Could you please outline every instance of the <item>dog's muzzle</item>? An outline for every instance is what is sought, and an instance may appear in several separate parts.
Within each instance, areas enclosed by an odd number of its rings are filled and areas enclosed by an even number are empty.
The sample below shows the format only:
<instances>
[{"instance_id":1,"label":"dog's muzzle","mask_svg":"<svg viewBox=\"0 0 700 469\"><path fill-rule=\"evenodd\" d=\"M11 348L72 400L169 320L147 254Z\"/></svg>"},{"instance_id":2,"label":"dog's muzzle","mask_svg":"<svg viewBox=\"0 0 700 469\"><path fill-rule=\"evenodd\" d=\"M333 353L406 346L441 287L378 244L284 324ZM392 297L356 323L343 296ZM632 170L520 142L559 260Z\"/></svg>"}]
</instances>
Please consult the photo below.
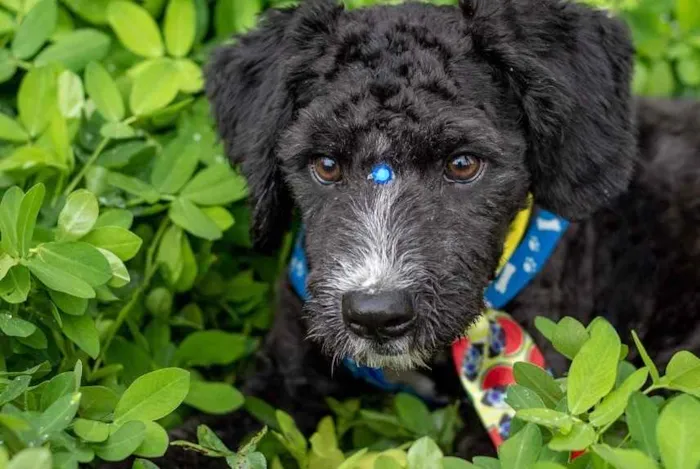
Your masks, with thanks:
<instances>
[{"instance_id":1,"label":"dog's muzzle","mask_svg":"<svg viewBox=\"0 0 700 469\"><path fill-rule=\"evenodd\" d=\"M375 293L351 292L342 296L342 314L345 323L352 332L360 337L381 342L406 335L415 323L416 316L411 295L404 291L376 292Z\"/></svg>"}]
</instances>

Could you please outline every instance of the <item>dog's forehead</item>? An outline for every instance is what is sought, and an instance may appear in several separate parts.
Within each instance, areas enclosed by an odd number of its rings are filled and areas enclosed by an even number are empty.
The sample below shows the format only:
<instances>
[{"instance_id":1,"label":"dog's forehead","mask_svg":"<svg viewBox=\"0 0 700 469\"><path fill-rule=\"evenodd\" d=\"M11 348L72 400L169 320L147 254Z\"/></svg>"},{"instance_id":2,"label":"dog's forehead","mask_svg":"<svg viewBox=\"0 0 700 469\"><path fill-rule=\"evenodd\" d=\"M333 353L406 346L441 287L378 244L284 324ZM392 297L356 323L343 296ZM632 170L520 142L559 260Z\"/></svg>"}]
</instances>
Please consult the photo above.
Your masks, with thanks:
<instances>
[{"instance_id":1,"label":"dog's forehead","mask_svg":"<svg viewBox=\"0 0 700 469\"><path fill-rule=\"evenodd\" d=\"M470 60L471 40L465 32L464 21L457 8L426 5L405 4L348 11L342 14L328 33L312 41L313 49L295 57L291 64L296 90L297 123L292 130L300 147L326 147L331 153L340 148L353 148L353 158L374 159L391 153L402 160L421 151L421 147L435 145L434 136L439 135L442 144L453 135L458 139L467 135L470 127L484 133L490 125L485 121L482 103L490 101L493 95L491 69L481 61ZM464 77L468 77L469 86L465 93Z\"/></svg>"}]
</instances>

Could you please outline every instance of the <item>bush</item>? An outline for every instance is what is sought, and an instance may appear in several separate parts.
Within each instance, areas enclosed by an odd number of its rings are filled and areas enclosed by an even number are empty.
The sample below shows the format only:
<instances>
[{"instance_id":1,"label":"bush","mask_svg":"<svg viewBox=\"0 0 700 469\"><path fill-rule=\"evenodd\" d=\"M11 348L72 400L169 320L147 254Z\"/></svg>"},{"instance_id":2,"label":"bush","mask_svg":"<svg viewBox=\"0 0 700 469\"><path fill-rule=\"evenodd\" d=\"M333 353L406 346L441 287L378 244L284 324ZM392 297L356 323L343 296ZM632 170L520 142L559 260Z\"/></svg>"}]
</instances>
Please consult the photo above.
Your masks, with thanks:
<instances>
[{"instance_id":1,"label":"bush","mask_svg":"<svg viewBox=\"0 0 700 469\"><path fill-rule=\"evenodd\" d=\"M167 452L168 432L196 413L223 415L243 407L268 425L271 431L233 453L203 426L199 432L199 445L178 443L228 460L232 467L265 467L265 456L273 467L352 467L424 467L450 453L459 420L455 405L430 413L419 400L399 394L387 409L362 409L359 401L329 403L336 415L323 420L308 442L288 416L254 399L245 399L234 385L271 321L269 301L272 284L284 268L290 239L277 256L262 257L250 251L245 179L227 164L203 96L201 67L212 47L253 25L258 12L288 2L233 0L0 0L0 437L0 468L72 468L95 461L119 461L128 457L157 458ZM587 400L606 398L595 410L552 402L540 395L536 381L523 381L510 398L519 408L523 429L503 447L501 466L516 467L508 454L556 458L556 446L584 442L592 458L602 458L616 467L653 467L659 456L667 468L681 467L678 458L697 458L697 451L681 445L668 446L668 435L694 437L686 419L696 413L697 400L685 394L666 401L640 394L642 370L632 374L632 365L617 362L607 370L605 385ZM691 0L595 1L618 10L631 23L639 50L635 90L646 95L696 95L700 87L700 12ZM668 388L697 395L697 358L682 353L670 364L665 380L658 380L647 362L653 385L646 391ZM634 444L639 452L619 452L610 438L625 432L625 418L630 432L621 448ZM589 327L592 344L603 329L608 340L615 332L601 322ZM445 468L469 467L466 462L446 457ZM596 412L605 413L607 425L595 425ZM375 1L350 0L348 7L362 7ZM147 459L138 459L133 467L154 468ZM639 407L638 420L628 416L633 403ZM574 393L572 367L566 394ZM494 461L474 460L483 467L496 467ZM655 447L651 442L656 428L662 429ZM347 458L354 447L369 449ZM393 449L377 458L377 450ZM555 388L564 395L561 379Z\"/></svg>"},{"instance_id":2,"label":"bush","mask_svg":"<svg viewBox=\"0 0 700 469\"><path fill-rule=\"evenodd\" d=\"M599 317L586 327L574 319L567 317L555 323L545 318L537 318L537 328L571 364L565 378L556 379L537 366L527 363L516 363L514 370L516 384L509 388L506 401L517 413L511 425L511 437L499 448L499 459L475 456L471 463L452 457L445 457L443 451L451 447L457 416L456 408L450 407L430 413L422 401L410 395L400 394L394 398L392 408L382 412L361 410L358 400L342 403L328 400L336 416L324 418L308 442L285 413L279 411L270 420L274 437L282 443L282 460L277 450L257 452L255 446L266 430L236 453L229 450L203 425L199 430L199 444L175 442L213 457L227 458L230 467L253 467L266 456L273 468L290 467L290 456L300 468L316 469L337 468L347 469L424 468L467 469L472 467L513 469L518 468L551 469L598 467L625 469L668 468L696 468L700 463L700 430L697 425L700 413L700 359L689 352L679 352L670 361L664 375L660 375L634 331L631 336L644 365L638 368L625 359L630 350L607 320ZM367 447L346 453L339 449L339 441L348 439L348 433L353 433L351 440L371 442ZM248 466L236 466L240 461L247 461Z\"/></svg>"}]
</instances>

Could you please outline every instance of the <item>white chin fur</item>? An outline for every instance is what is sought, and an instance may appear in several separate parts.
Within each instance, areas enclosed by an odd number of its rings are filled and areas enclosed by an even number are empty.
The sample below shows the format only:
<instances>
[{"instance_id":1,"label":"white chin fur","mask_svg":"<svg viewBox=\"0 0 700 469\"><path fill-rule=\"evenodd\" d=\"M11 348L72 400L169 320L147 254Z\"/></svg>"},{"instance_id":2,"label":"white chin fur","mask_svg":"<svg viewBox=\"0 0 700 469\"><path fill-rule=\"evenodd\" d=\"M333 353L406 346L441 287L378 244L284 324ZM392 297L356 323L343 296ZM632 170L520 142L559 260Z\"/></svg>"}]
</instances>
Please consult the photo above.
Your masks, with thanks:
<instances>
[{"instance_id":1,"label":"white chin fur","mask_svg":"<svg viewBox=\"0 0 700 469\"><path fill-rule=\"evenodd\" d=\"M410 345L408 339L400 339L395 341L390 347L390 353L379 353L371 343L364 339L355 340L351 341L350 355L356 363L373 368L381 368L399 371L412 370L418 368L423 368L427 366L425 359L422 355L410 350Z\"/></svg>"}]
</instances>

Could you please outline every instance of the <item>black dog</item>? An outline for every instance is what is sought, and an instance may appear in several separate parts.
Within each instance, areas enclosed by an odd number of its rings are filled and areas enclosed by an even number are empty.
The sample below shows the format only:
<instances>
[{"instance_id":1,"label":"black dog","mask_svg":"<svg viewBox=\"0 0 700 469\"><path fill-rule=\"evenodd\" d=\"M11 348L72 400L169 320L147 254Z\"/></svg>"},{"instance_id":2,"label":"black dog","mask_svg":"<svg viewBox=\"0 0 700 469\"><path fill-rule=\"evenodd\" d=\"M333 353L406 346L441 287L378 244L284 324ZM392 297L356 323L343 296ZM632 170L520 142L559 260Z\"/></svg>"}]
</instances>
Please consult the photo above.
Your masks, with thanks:
<instances>
[{"instance_id":1,"label":"black dog","mask_svg":"<svg viewBox=\"0 0 700 469\"><path fill-rule=\"evenodd\" d=\"M300 209L305 229L311 299L304 305L283 281L279 309L264 352L267 365L246 388L303 417L322 411L321 396L345 389L343 371L330 375L333 358L349 356L364 364L405 370L430 363L439 383L457 379L441 367L443 351L482 311L484 288L493 277L510 223L532 193L537 205L574 221L544 270L507 308L529 330L536 315L577 317L584 322L604 314L624 335L634 327L661 363L679 349L700 350L700 268L700 106L686 102L634 101L630 94L633 49L626 25L603 12L559 0L464 0L458 8L411 4L346 11L332 0L316 0L288 10L268 12L261 27L216 52L207 70L207 92L231 160L241 164L251 190L254 241L259 249L274 249L289 226L294 206ZM394 180L383 186L367 180L376 164L384 164ZM563 365L546 355L556 370Z\"/></svg>"}]
</instances>

